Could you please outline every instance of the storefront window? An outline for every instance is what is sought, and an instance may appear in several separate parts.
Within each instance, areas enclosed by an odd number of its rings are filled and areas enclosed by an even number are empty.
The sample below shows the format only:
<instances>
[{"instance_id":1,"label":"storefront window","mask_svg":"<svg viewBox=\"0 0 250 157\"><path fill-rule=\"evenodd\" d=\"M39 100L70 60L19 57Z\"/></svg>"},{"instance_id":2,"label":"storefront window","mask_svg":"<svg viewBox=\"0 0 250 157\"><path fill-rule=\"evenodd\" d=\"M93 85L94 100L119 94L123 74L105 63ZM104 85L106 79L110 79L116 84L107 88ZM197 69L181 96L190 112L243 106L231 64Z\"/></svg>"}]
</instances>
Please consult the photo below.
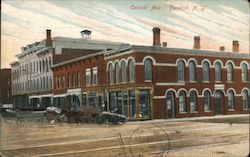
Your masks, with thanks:
<instances>
[{"instance_id":1,"label":"storefront window","mask_svg":"<svg viewBox=\"0 0 250 157\"><path fill-rule=\"evenodd\" d=\"M128 93L127 92L123 92L123 114L127 116L128 118L128 108L129 110L128 105Z\"/></svg>"},{"instance_id":2,"label":"storefront window","mask_svg":"<svg viewBox=\"0 0 250 157\"><path fill-rule=\"evenodd\" d=\"M96 93L94 92L90 92L88 99L89 103L90 106L95 108L96 100Z\"/></svg>"},{"instance_id":3,"label":"storefront window","mask_svg":"<svg viewBox=\"0 0 250 157\"><path fill-rule=\"evenodd\" d=\"M115 92L111 92L109 95L109 103L110 107L109 108L111 113L114 113L116 110L116 93Z\"/></svg>"},{"instance_id":4,"label":"storefront window","mask_svg":"<svg viewBox=\"0 0 250 157\"><path fill-rule=\"evenodd\" d=\"M133 91L129 91L129 96L130 104L129 102L130 108L130 115L129 113L130 117L134 117L135 119L136 115L136 103L135 92Z\"/></svg>"},{"instance_id":5,"label":"storefront window","mask_svg":"<svg viewBox=\"0 0 250 157\"><path fill-rule=\"evenodd\" d=\"M117 112L118 114L122 114L122 109L123 97L122 92L117 92L117 101L118 99L117 104Z\"/></svg>"},{"instance_id":6,"label":"storefront window","mask_svg":"<svg viewBox=\"0 0 250 157\"><path fill-rule=\"evenodd\" d=\"M141 91L140 92L140 102L141 108L140 115L143 117L149 116L149 108L150 104L149 106L150 102L150 95L148 90L143 90Z\"/></svg>"},{"instance_id":7,"label":"storefront window","mask_svg":"<svg viewBox=\"0 0 250 157\"><path fill-rule=\"evenodd\" d=\"M86 106L87 104L87 97L86 93L83 93L82 96L82 106Z\"/></svg>"}]
</instances>

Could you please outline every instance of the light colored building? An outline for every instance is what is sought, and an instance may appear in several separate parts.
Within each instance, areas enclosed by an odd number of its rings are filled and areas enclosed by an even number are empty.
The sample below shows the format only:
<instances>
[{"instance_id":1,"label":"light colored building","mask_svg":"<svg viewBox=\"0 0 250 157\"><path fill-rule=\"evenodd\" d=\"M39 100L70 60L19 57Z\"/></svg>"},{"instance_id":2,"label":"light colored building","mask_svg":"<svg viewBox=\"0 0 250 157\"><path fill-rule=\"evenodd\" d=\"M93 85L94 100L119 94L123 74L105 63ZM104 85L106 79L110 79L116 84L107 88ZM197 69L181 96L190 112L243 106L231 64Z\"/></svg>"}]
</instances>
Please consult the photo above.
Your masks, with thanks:
<instances>
[{"instance_id":1,"label":"light colored building","mask_svg":"<svg viewBox=\"0 0 250 157\"><path fill-rule=\"evenodd\" d=\"M52 105L53 101L52 88L53 90L53 74L51 68L52 64L58 64L65 61L100 51L110 49L116 49L120 47L124 43L112 42L98 41L94 40L90 40L90 33L86 36L84 31L81 32L84 38L75 39L77 38L57 37L51 38L51 30L46 30L46 39L38 42L33 43L21 48L22 52L16 56L18 61L11 63L12 73L12 85L13 103L15 108L28 107L46 107Z\"/></svg>"}]
</instances>

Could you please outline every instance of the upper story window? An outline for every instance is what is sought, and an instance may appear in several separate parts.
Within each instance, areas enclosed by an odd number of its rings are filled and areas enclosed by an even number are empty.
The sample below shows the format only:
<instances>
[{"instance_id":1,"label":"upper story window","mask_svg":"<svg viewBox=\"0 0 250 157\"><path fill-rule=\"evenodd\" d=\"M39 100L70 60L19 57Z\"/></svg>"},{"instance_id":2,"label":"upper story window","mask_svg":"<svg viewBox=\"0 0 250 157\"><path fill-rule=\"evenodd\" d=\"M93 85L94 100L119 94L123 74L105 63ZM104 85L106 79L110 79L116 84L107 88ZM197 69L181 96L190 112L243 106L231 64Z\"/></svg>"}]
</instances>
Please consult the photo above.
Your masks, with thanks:
<instances>
[{"instance_id":1,"label":"upper story window","mask_svg":"<svg viewBox=\"0 0 250 157\"><path fill-rule=\"evenodd\" d=\"M97 71L97 67L94 67L93 70L93 84L96 85L98 84L98 80Z\"/></svg>"},{"instance_id":2,"label":"upper story window","mask_svg":"<svg viewBox=\"0 0 250 157\"><path fill-rule=\"evenodd\" d=\"M243 63L241 68L242 74L242 81L245 82L248 80L248 74L247 69L248 71L247 66L247 64L245 63Z\"/></svg>"},{"instance_id":3,"label":"upper story window","mask_svg":"<svg viewBox=\"0 0 250 157\"><path fill-rule=\"evenodd\" d=\"M184 91L180 91L179 96L179 112L186 112L186 95Z\"/></svg>"},{"instance_id":4,"label":"upper story window","mask_svg":"<svg viewBox=\"0 0 250 157\"><path fill-rule=\"evenodd\" d=\"M108 83L113 84L114 82L114 72L113 65L110 63L108 67L108 72L109 78L108 76L109 80Z\"/></svg>"},{"instance_id":5,"label":"upper story window","mask_svg":"<svg viewBox=\"0 0 250 157\"><path fill-rule=\"evenodd\" d=\"M150 81L152 81L152 60L150 59L146 59L144 65L144 79Z\"/></svg>"},{"instance_id":6,"label":"upper story window","mask_svg":"<svg viewBox=\"0 0 250 157\"><path fill-rule=\"evenodd\" d=\"M242 96L243 102L243 109L245 109L245 110L249 108L249 94L247 90L243 90Z\"/></svg>"},{"instance_id":7,"label":"upper story window","mask_svg":"<svg viewBox=\"0 0 250 157\"><path fill-rule=\"evenodd\" d=\"M90 86L91 80L91 72L89 67L87 70L86 68L86 86Z\"/></svg>"},{"instance_id":8,"label":"upper story window","mask_svg":"<svg viewBox=\"0 0 250 157\"><path fill-rule=\"evenodd\" d=\"M131 60L133 59L129 60L129 76L130 82L133 81L135 81L135 65L133 60Z\"/></svg>"},{"instance_id":9,"label":"upper story window","mask_svg":"<svg viewBox=\"0 0 250 157\"><path fill-rule=\"evenodd\" d=\"M117 61L115 64L115 75L116 73L115 77L116 75L115 79L116 83L119 83L120 81L120 71L119 64Z\"/></svg>"},{"instance_id":10,"label":"upper story window","mask_svg":"<svg viewBox=\"0 0 250 157\"><path fill-rule=\"evenodd\" d=\"M221 81L221 63L220 62L216 62L215 65L215 81Z\"/></svg>"},{"instance_id":11,"label":"upper story window","mask_svg":"<svg viewBox=\"0 0 250 157\"><path fill-rule=\"evenodd\" d=\"M180 62L179 60L177 64L178 68L178 81L184 81L185 79L185 65L184 61L180 60Z\"/></svg>"},{"instance_id":12,"label":"upper story window","mask_svg":"<svg viewBox=\"0 0 250 157\"><path fill-rule=\"evenodd\" d=\"M191 91L190 94L190 111L193 112L197 111L197 96L195 91Z\"/></svg>"},{"instance_id":13,"label":"upper story window","mask_svg":"<svg viewBox=\"0 0 250 157\"><path fill-rule=\"evenodd\" d=\"M194 72L196 72L196 68L195 63L194 61L190 61L189 64L189 80L191 81L195 81L195 77L196 73Z\"/></svg>"},{"instance_id":14,"label":"upper story window","mask_svg":"<svg viewBox=\"0 0 250 157\"><path fill-rule=\"evenodd\" d=\"M234 93L231 89L228 93L228 105L229 109L233 110L234 108Z\"/></svg>"},{"instance_id":15,"label":"upper story window","mask_svg":"<svg viewBox=\"0 0 250 157\"><path fill-rule=\"evenodd\" d=\"M210 111L210 93L207 89L204 93L204 111Z\"/></svg>"},{"instance_id":16,"label":"upper story window","mask_svg":"<svg viewBox=\"0 0 250 157\"><path fill-rule=\"evenodd\" d=\"M68 74L68 87L71 87L71 76L72 75Z\"/></svg>"},{"instance_id":17,"label":"upper story window","mask_svg":"<svg viewBox=\"0 0 250 157\"><path fill-rule=\"evenodd\" d=\"M122 82L126 82L127 79L125 78L127 77L126 74L126 63L127 62L123 61L122 60L121 65L122 78Z\"/></svg>"},{"instance_id":18,"label":"upper story window","mask_svg":"<svg viewBox=\"0 0 250 157\"><path fill-rule=\"evenodd\" d=\"M232 63L228 63L227 66L227 81L233 81L233 67Z\"/></svg>"},{"instance_id":19,"label":"upper story window","mask_svg":"<svg viewBox=\"0 0 250 157\"><path fill-rule=\"evenodd\" d=\"M202 66L203 70L203 81L209 81L209 72L210 66L209 68L209 63L205 61Z\"/></svg>"}]
</instances>

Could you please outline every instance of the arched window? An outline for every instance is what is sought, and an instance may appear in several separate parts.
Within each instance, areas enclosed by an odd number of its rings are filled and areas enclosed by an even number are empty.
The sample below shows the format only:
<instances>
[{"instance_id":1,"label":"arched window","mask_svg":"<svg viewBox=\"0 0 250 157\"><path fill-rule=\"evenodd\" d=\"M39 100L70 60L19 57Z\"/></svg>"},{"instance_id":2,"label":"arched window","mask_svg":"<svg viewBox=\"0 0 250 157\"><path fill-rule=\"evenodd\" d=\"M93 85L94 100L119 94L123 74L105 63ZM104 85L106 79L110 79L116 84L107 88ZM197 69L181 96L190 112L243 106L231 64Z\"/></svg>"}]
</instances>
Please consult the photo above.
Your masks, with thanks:
<instances>
[{"instance_id":1,"label":"arched window","mask_svg":"<svg viewBox=\"0 0 250 157\"><path fill-rule=\"evenodd\" d=\"M135 67L134 62L131 58L131 60L129 60L129 78L130 82L133 81L135 81Z\"/></svg>"},{"instance_id":2,"label":"arched window","mask_svg":"<svg viewBox=\"0 0 250 157\"><path fill-rule=\"evenodd\" d=\"M144 79L147 80L152 81L152 60L150 59L146 59L144 65Z\"/></svg>"},{"instance_id":3,"label":"arched window","mask_svg":"<svg viewBox=\"0 0 250 157\"><path fill-rule=\"evenodd\" d=\"M194 61L190 61L189 64L189 80L191 81L195 81L195 77L196 73L195 74L196 69L195 62Z\"/></svg>"},{"instance_id":4,"label":"arched window","mask_svg":"<svg viewBox=\"0 0 250 157\"><path fill-rule=\"evenodd\" d=\"M227 66L227 81L233 81L233 67L232 63L228 63Z\"/></svg>"},{"instance_id":5,"label":"arched window","mask_svg":"<svg viewBox=\"0 0 250 157\"><path fill-rule=\"evenodd\" d=\"M190 111L193 112L197 111L197 96L195 91L191 91L190 94Z\"/></svg>"},{"instance_id":6,"label":"arched window","mask_svg":"<svg viewBox=\"0 0 250 157\"><path fill-rule=\"evenodd\" d=\"M202 66L203 70L203 81L209 81L209 72L210 66L209 68L209 63L205 61Z\"/></svg>"},{"instance_id":7,"label":"arched window","mask_svg":"<svg viewBox=\"0 0 250 157\"><path fill-rule=\"evenodd\" d=\"M109 81L110 84L113 84L114 82L114 74L113 76L114 72L113 69L114 71L113 67L114 66L110 63L108 67Z\"/></svg>"},{"instance_id":8,"label":"arched window","mask_svg":"<svg viewBox=\"0 0 250 157\"><path fill-rule=\"evenodd\" d=\"M249 94L247 90L244 90L242 94L243 102L243 109L246 110L249 108Z\"/></svg>"},{"instance_id":9,"label":"arched window","mask_svg":"<svg viewBox=\"0 0 250 157\"><path fill-rule=\"evenodd\" d=\"M185 104L186 99L186 95L184 91L180 91L179 96L179 112L186 112L186 102Z\"/></svg>"},{"instance_id":10,"label":"arched window","mask_svg":"<svg viewBox=\"0 0 250 157\"><path fill-rule=\"evenodd\" d=\"M245 82L248 80L248 75L247 68L247 64L245 63L243 63L241 68L242 72L242 81Z\"/></svg>"},{"instance_id":11,"label":"arched window","mask_svg":"<svg viewBox=\"0 0 250 157\"><path fill-rule=\"evenodd\" d=\"M125 78L127 77L126 74L126 62L124 61L121 62L122 78L122 82L126 82L127 79Z\"/></svg>"},{"instance_id":12,"label":"arched window","mask_svg":"<svg viewBox=\"0 0 250 157\"><path fill-rule=\"evenodd\" d=\"M228 93L228 106L230 110L233 110L234 108L234 94L232 90L231 89Z\"/></svg>"},{"instance_id":13,"label":"arched window","mask_svg":"<svg viewBox=\"0 0 250 157\"><path fill-rule=\"evenodd\" d=\"M221 63L220 62L216 62L215 65L215 81L221 81Z\"/></svg>"},{"instance_id":14,"label":"arched window","mask_svg":"<svg viewBox=\"0 0 250 157\"><path fill-rule=\"evenodd\" d=\"M204 93L204 111L210 111L210 93L207 89Z\"/></svg>"},{"instance_id":15,"label":"arched window","mask_svg":"<svg viewBox=\"0 0 250 157\"><path fill-rule=\"evenodd\" d=\"M185 65L184 61L180 60L180 62L179 60L177 64L178 68L178 81L184 81L185 79Z\"/></svg>"},{"instance_id":16,"label":"arched window","mask_svg":"<svg viewBox=\"0 0 250 157\"><path fill-rule=\"evenodd\" d=\"M118 62L116 62L115 65L115 75L116 73L115 77L116 75L115 79L116 83L119 83L120 81L120 70Z\"/></svg>"}]
</instances>

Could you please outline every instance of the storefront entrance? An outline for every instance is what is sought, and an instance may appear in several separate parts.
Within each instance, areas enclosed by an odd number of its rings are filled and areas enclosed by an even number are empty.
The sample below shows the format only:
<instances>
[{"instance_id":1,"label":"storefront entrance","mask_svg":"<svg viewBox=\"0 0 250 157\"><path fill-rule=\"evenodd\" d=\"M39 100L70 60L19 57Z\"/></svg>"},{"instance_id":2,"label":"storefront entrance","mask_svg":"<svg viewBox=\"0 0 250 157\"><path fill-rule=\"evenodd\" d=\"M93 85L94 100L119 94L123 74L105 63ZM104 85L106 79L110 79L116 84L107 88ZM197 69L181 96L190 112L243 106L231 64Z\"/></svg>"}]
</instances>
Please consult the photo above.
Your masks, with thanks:
<instances>
[{"instance_id":1,"label":"storefront entrance","mask_svg":"<svg viewBox=\"0 0 250 157\"><path fill-rule=\"evenodd\" d=\"M174 93L170 91L170 92L167 93L166 100L167 115L168 120L170 118L175 118L174 109Z\"/></svg>"},{"instance_id":2,"label":"storefront entrance","mask_svg":"<svg viewBox=\"0 0 250 157\"><path fill-rule=\"evenodd\" d=\"M214 99L215 97L215 115L219 115L223 114L223 93L220 91L216 91L215 94Z\"/></svg>"}]
</instances>

